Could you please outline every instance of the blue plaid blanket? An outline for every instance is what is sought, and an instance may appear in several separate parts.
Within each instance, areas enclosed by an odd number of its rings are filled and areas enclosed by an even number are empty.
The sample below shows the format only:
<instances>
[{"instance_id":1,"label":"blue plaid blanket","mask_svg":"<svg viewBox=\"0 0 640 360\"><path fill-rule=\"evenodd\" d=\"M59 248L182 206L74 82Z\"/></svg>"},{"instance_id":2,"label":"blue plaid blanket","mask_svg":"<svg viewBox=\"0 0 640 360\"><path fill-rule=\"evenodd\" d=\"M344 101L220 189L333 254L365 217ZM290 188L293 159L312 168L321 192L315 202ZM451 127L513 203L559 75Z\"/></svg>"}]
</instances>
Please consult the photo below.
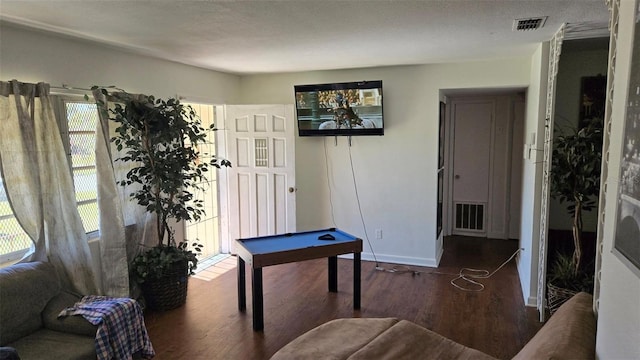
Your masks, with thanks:
<instances>
[{"instance_id":1,"label":"blue plaid blanket","mask_svg":"<svg viewBox=\"0 0 640 360\"><path fill-rule=\"evenodd\" d=\"M96 335L96 351L98 360L108 360L115 359L119 360L132 359L133 354L139 352L144 358L149 359L156 355L147 333L141 307L134 299L126 298L116 298L90 295L84 297L72 307L63 310L58 316L81 315L94 325L99 325Z\"/></svg>"}]
</instances>

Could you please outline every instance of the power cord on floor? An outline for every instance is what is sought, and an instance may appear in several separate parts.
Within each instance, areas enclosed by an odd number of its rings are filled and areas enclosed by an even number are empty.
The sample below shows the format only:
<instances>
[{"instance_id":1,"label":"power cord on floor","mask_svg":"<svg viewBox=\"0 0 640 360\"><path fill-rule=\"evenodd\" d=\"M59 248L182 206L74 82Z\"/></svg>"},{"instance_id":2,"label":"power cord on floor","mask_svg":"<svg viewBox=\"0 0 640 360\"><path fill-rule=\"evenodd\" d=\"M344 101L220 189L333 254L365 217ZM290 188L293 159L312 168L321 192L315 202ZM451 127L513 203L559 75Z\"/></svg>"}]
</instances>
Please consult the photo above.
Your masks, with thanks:
<instances>
[{"instance_id":1,"label":"power cord on floor","mask_svg":"<svg viewBox=\"0 0 640 360\"><path fill-rule=\"evenodd\" d=\"M504 262L500 266L490 273L486 270L482 270L466 268L462 268L458 276L450 282L453 286L461 290L466 291L483 291L485 287L483 284L473 279L487 279L491 277L513 259L520 252L524 250L523 248L519 248ZM462 280L477 287L475 288L466 288L457 284L455 281ZM471 273L465 273L465 271L469 272Z\"/></svg>"},{"instance_id":2,"label":"power cord on floor","mask_svg":"<svg viewBox=\"0 0 640 360\"><path fill-rule=\"evenodd\" d=\"M375 270L382 271L390 273L411 273L413 277L419 275L423 272L419 271L413 270L407 266L403 265L396 265L389 269L385 269L385 268L376 264L376 266Z\"/></svg>"},{"instance_id":3,"label":"power cord on floor","mask_svg":"<svg viewBox=\"0 0 640 360\"><path fill-rule=\"evenodd\" d=\"M463 291L476 292L484 291L485 285L476 280L490 278L507 264L524 249L519 247L511 256L492 272L487 270L483 270L468 268L462 268L458 274L434 271L432 272L426 272L414 270L405 265L396 265L389 269L386 269L376 263L375 270L391 273L411 273L413 277L414 277L423 273L431 275L444 275L455 276L455 278L450 281L451 285ZM457 284L462 281L472 285L467 287Z\"/></svg>"}]
</instances>

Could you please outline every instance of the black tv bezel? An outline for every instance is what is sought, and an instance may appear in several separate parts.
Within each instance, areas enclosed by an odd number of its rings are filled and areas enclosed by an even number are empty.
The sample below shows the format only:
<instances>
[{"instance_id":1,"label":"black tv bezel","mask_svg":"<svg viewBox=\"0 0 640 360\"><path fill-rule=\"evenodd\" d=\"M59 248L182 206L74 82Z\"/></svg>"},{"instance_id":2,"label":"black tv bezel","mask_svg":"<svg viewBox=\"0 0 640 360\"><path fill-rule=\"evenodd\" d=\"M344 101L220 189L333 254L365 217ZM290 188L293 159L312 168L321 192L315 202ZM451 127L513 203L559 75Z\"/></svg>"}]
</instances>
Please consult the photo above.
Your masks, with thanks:
<instances>
[{"instance_id":1,"label":"black tv bezel","mask_svg":"<svg viewBox=\"0 0 640 360\"><path fill-rule=\"evenodd\" d=\"M299 109L296 102L296 122L298 126L298 135L302 137L325 136L384 136L384 97L383 93L382 80L375 80L371 81L363 81L351 82L333 83L298 85L294 85L294 99L297 99L297 93L302 92L355 89L379 89L383 98L381 105L382 119L382 128L342 129L321 130L317 129L312 130L306 129L300 129L299 125L298 114Z\"/></svg>"}]
</instances>

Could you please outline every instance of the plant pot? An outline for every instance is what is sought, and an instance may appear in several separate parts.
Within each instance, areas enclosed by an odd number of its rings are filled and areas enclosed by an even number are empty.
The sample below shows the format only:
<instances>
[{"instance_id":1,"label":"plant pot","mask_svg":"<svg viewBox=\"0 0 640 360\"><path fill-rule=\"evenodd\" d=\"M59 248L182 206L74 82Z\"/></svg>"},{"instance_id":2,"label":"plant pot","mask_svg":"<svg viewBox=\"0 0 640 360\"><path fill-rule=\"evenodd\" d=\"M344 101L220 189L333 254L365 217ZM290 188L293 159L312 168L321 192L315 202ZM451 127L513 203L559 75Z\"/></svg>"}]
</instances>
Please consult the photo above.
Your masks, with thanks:
<instances>
[{"instance_id":1,"label":"plant pot","mask_svg":"<svg viewBox=\"0 0 640 360\"><path fill-rule=\"evenodd\" d=\"M159 311L164 311L177 308L185 304L186 300L189 274L188 273L188 261L181 261L173 264L166 270L162 277L158 278L148 278L142 285L142 290L147 306L151 309Z\"/></svg>"},{"instance_id":2,"label":"plant pot","mask_svg":"<svg viewBox=\"0 0 640 360\"><path fill-rule=\"evenodd\" d=\"M552 316L558 308L573 296L578 293L578 291L562 288L554 285L550 283L547 283L547 306Z\"/></svg>"}]
</instances>

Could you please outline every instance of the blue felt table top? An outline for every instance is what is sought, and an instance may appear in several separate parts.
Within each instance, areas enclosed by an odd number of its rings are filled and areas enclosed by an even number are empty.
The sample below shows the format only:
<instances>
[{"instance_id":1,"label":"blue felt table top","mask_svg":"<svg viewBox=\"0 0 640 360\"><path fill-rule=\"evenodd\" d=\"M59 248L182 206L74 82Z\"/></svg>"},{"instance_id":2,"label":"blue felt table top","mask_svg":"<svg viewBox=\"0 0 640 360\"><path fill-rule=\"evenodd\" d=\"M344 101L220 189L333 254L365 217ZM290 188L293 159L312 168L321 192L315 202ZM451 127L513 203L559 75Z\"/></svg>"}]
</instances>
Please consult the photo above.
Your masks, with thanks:
<instances>
[{"instance_id":1,"label":"blue felt table top","mask_svg":"<svg viewBox=\"0 0 640 360\"><path fill-rule=\"evenodd\" d=\"M238 239L237 241L242 244L247 250L253 254L261 254L298 249L303 248L329 245L344 242L350 242L359 238L337 229L326 229L320 230L287 234L259 237L254 238ZM320 240L318 237L326 234L330 234L334 236L336 240Z\"/></svg>"}]
</instances>

